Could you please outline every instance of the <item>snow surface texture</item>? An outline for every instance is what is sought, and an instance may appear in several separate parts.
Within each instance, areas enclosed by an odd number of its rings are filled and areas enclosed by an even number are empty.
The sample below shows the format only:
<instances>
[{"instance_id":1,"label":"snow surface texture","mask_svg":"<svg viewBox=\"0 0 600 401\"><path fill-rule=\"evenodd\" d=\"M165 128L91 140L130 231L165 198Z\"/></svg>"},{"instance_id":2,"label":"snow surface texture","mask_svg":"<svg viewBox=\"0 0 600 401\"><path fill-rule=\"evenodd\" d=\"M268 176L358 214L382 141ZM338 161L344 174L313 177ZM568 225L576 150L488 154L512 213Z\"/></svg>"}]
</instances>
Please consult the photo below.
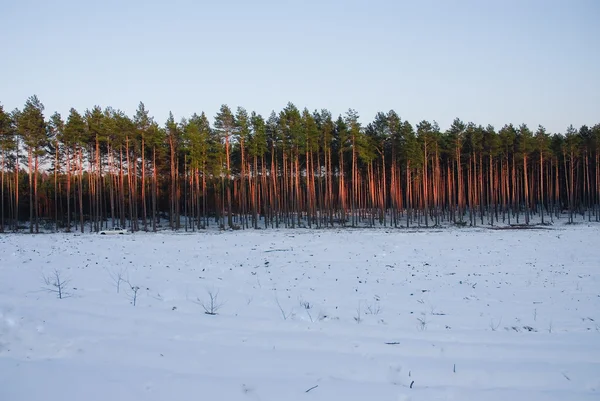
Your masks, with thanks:
<instances>
[{"instance_id":1,"label":"snow surface texture","mask_svg":"<svg viewBox=\"0 0 600 401\"><path fill-rule=\"evenodd\" d=\"M528 400L600 400L600 255L598 226L578 225L550 230L520 230L454 229L421 231L347 230L279 230L189 234L137 234L113 237L90 234L0 235L0 400L4 401L299 400ZM57 298L55 269L67 283L63 299ZM209 292L218 294L211 311Z\"/></svg>"}]
</instances>

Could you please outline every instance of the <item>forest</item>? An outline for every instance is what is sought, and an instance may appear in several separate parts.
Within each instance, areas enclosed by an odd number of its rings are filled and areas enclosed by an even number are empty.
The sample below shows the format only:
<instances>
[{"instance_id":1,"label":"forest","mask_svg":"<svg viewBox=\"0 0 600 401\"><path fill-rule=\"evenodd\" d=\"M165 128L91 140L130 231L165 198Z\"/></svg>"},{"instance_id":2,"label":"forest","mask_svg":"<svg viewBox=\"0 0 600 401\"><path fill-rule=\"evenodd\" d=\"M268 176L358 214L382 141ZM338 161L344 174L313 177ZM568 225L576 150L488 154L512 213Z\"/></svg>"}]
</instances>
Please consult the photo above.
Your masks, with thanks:
<instances>
[{"instance_id":1,"label":"forest","mask_svg":"<svg viewBox=\"0 0 600 401\"><path fill-rule=\"evenodd\" d=\"M500 128L463 122L458 118L443 132L435 121L423 121L413 125L393 111L377 113L373 121L362 126L357 111L351 109L336 118L327 110L300 110L292 103L266 117L239 107L235 110L223 104L212 120L203 112L177 121L171 112L165 124L156 123L141 101L133 117L115 109L96 106L81 112L71 108L68 116L46 115L42 102L34 95L27 99L22 109L7 111L0 104L0 144L1 198L0 232L80 231L95 232L113 226L129 227L132 231L199 230L212 226L227 229L305 227L434 227L445 223L466 226L508 224L550 224L558 218L600 221L600 125L567 128L564 133L548 133L544 127L507 124Z\"/></svg>"}]
</instances>

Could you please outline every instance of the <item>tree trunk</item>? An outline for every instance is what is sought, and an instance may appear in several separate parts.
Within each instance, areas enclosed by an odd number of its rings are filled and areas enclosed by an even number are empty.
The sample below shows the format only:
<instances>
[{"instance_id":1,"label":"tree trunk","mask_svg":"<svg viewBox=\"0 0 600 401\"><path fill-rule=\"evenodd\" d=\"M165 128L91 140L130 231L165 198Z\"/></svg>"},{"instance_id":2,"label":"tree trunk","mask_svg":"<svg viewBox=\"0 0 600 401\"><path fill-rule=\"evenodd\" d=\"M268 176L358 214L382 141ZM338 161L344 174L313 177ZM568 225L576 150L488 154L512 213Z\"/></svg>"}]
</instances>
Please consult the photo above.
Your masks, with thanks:
<instances>
[{"instance_id":1,"label":"tree trunk","mask_svg":"<svg viewBox=\"0 0 600 401\"><path fill-rule=\"evenodd\" d=\"M28 161L29 183L29 189L30 223L30 233L34 233L33 218L34 211L33 190L33 180L32 173L33 175L32 151L31 147L28 151Z\"/></svg>"},{"instance_id":2,"label":"tree trunk","mask_svg":"<svg viewBox=\"0 0 600 401\"><path fill-rule=\"evenodd\" d=\"M540 150L540 203L541 223L543 224L545 223L544 218L544 176L543 171L544 173L543 162L543 152L544 151Z\"/></svg>"},{"instance_id":3,"label":"tree trunk","mask_svg":"<svg viewBox=\"0 0 600 401\"><path fill-rule=\"evenodd\" d=\"M78 149L78 160L79 182L79 190L78 194L79 200L79 207L80 215L79 213L80 221L80 229L81 233L84 233L84 221L83 198L83 163L82 150L80 146Z\"/></svg>"},{"instance_id":4,"label":"tree trunk","mask_svg":"<svg viewBox=\"0 0 600 401\"><path fill-rule=\"evenodd\" d=\"M5 152L3 148L2 153L2 157L0 167L1 180L0 187L0 200L1 204L0 211L0 233L4 233L4 215L5 211L4 200L5 173Z\"/></svg>"},{"instance_id":5,"label":"tree trunk","mask_svg":"<svg viewBox=\"0 0 600 401\"><path fill-rule=\"evenodd\" d=\"M35 212L35 232L39 234L39 208L38 185L38 155L36 151L35 158L35 162L34 185L34 200L35 206L34 204Z\"/></svg>"},{"instance_id":6,"label":"tree trunk","mask_svg":"<svg viewBox=\"0 0 600 401\"><path fill-rule=\"evenodd\" d=\"M141 146L141 165L142 169L141 186L141 191L142 213L142 217L143 221L144 231L148 231L147 222L147 214L146 197L146 193L145 166L146 168L145 161L145 142L144 137L142 137Z\"/></svg>"},{"instance_id":7,"label":"tree trunk","mask_svg":"<svg viewBox=\"0 0 600 401\"><path fill-rule=\"evenodd\" d=\"M157 181L156 153L156 148L154 145L153 150L153 163L152 161L153 167L152 194L152 228L153 232L157 232L157 221L156 223L157 215L157 196L158 196L157 192L158 188Z\"/></svg>"}]
</instances>

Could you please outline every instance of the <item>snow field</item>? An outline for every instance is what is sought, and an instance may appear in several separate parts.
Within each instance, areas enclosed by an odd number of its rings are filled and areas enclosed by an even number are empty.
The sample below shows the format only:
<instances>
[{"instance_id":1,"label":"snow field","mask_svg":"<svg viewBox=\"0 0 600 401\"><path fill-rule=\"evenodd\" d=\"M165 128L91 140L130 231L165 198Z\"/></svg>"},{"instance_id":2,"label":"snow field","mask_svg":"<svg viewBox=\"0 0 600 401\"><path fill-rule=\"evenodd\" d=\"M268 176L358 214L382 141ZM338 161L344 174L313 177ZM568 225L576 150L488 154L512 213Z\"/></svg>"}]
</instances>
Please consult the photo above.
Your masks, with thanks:
<instances>
[{"instance_id":1,"label":"snow field","mask_svg":"<svg viewBox=\"0 0 600 401\"><path fill-rule=\"evenodd\" d=\"M0 401L140 400L540 400L597 400L600 396L600 258L598 225L578 225L544 230L445 229L441 230L279 230L184 234L167 233L114 236L60 234L0 236ZM55 270L66 281L66 297L59 300L53 286ZM216 296L214 316L205 313L211 311L209 292ZM134 307L132 287L139 287Z\"/></svg>"}]
</instances>

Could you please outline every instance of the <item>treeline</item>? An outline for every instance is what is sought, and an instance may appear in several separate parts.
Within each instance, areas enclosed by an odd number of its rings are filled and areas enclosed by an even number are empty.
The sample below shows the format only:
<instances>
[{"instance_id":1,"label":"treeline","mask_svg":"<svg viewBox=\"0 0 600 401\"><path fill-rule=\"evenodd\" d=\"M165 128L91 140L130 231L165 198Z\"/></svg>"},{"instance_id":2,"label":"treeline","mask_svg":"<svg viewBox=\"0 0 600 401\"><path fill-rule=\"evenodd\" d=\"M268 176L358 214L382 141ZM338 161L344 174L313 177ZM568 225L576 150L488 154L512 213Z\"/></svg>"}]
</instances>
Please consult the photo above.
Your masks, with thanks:
<instances>
[{"instance_id":1,"label":"treeline","mask_svg":"<svg viewBox=\"0 0 600 401\"><path fill-rule=\"evenodd\" d=\"M26 230L33 233L41 229L95 231L115 225L130 226L132 230L182 229L193 230L215 225L225 228L363 226L432 226L447 222L464 225L511 223L549 222L566 212L571 223L577 213L590 220L600 220L600 125L567 128L565 133L548 134L541 125L534 131L527 126L507 124L500 129L455 120L445 132L434 122L422 121L415 125L403 120L393 111L377 114L373 122L361 127L357 111L351 110L335 119L328 110L313 111L301 110L290 103L279 113L272 112L267 118L239 107L235 112L224 104L211 122L204 113L177 121L171 113L165 124L156 123L141 102L133 118L116 109L95 107L82 113L72 108L66 119L57 112L47 117L37 96L29 97L22 110L6 111L0 104L0 144L1 198L0 232Z\"/></svg>"}]
</instances>

